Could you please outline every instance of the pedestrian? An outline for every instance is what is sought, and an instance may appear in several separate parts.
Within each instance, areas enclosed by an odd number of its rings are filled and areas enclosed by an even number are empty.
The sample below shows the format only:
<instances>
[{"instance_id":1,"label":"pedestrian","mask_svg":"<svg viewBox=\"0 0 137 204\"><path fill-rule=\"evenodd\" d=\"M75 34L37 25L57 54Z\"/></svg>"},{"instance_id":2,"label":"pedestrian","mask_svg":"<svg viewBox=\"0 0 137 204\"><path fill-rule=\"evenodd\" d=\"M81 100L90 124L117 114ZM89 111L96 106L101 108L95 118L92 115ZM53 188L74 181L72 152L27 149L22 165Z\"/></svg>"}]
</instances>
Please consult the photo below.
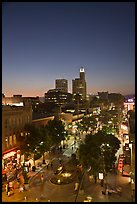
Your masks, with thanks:
<instances>
[{"instance_id":1,"label":"pedestrian","mask_svg":"<svg viewBox=\"0 0 137 204\"><path fill-rule=\"evenodd\" d=\"M7 183L6 186L6 193L8 196L8 192L10 191L9 183Z\"/></svg>"},{"instance_id":2,"label":"pedestrian","mask_svg":"<svg viewBox=\"0 0 137 204\"><path fill-rule=\"evenodd\" d=\"M47 165L47 169L48 171L49 164L48 162Z\"/></svg>"},{"instance_id":3,"label":"pedestrian","mask_svg":"<svg viewBox=\"0 0 137 204\"><path fill-rule=\"evenodd\" d=\"M7 192L8 198L10 195L10 191L9 182L8 184L8 188Z\"/></svg>"},{"instance_id":4,"label":"pedestrian","mask_svg":"<svg viewBox=\"0 0 137 204\"><path fill-rule=\"evenodd\" d=\"M41 180L43 184L44 179L43 174L41 174Z\"/></svg>"},{"instance_id":5,"label":"pedestrian","mask_svg":"<svg viewBox=\"0 0 137 204\"><path fill-rule=\"evenodd\" d=\"M9 186L11 193L13 190L13 182L11 182L13 181L9 182Z\"/></svg>"},{"instance_id":6,"label":"pedestrian","mask_svg":"<svg viewBox=\"0 0 137 204\"><path fill-rule=\"evenodd\" d=\"M17 183L20 183L20 177L18 173L17 178Z\"/></svg>"},{"instance_id":7,"label":"pedestrian","mask_svg":"<svg viewBox=\"0 0 137 204\"><path fill-rule=\"evenodd\" d=\"M62 147L60 145L60 152L62 152Z\"/></svg>"},{"instance_id":8,"label":"pedestrian","mask_svg":"<svg viewBox=\"0 0 137 204\"><path fill-rule=\"evenodd\" d=\"M104 180L102 178L101 180L101 186L103 187L104 184Z\"/></svg>"},{"instance_id":9,"label":"pedestrian","mask_svg":"<svg viewBox=\"0 0 137 204\"><path fill-rule=\"evenodd\" d=\"M95 174L94 178L95 184L97 181L97 176Z\"/></svg>"},{"instance_id":10,"label":"pedestrian","mask_svg":"<svg viewBox=\"0 0 137 204\"><path fill-rule=\"evenodd\" d=\"M77 192L78 191L79 183L77 182L76 181L74 191Z\"/></svg>"},{"instance_id":11,"label":"pedestrian","mask_svg":"<svg viewBox=\"0 0 137 204\"><path fill-rule=\"evenodd\" d=\"M82 176L78 176L78 179L80 183L81 177Z\"/></svg>"},{"instance_id":12,"label":"pedestrian","mask_svg":"<svg viewBox=\"0 0 137 204\"><path fill-rule=\"evenodd\" d=\"M59 160L60 165L62 162L60 157Z\"/></svg>"},{"instance_id":13,"label":"pedestrian","mask_svg":"<svg viewBox=\"0 0 137 204\"><path fill-rule=\"evenodd\" d=\"M21 184L19 190L19 192L23 192L24 190L23 184Z\"/></svg>"},{"instance_id":14,"label":"pedestrian","mask_svg":"<svg viewBox=\"0 0 137 204\"><path fill-rule=\"evenodd\" d=\"M51 167L52 168L53 168L53 164L52 161L50 165Z\"/></svg>"}]
</instances>

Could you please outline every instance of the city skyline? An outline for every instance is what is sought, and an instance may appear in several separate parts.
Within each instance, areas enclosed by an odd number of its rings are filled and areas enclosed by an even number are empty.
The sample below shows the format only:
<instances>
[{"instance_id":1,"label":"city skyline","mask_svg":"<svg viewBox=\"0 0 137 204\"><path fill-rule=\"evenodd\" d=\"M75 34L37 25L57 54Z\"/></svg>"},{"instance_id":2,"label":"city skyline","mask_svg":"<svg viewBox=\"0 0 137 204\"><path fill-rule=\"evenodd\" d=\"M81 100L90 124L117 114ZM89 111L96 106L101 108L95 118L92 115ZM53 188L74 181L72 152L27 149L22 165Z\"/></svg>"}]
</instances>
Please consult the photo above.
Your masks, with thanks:
<instances>
[{"instance_id":1,"label":"city skyline","mask_svg":"<svg viewBox=\"0 0 137 204\"><path fill-rule=\"evenodd\" d=\"M11 96L17 94L21 94L24 96L38 96L43 97L48 90L55 88L55 79L68 79L68 91L72 94L72 80L79 77L79 68L84 66L87 85L87 93L94 94L101 91L120 93L124 95L135 93L135 2L103 2L105 3L97 2L77 2L59 2L57 3L53 2L49 3L43 2L6 2L2 4L2 92L7 96Z\"/></svg>"}]
</instances>

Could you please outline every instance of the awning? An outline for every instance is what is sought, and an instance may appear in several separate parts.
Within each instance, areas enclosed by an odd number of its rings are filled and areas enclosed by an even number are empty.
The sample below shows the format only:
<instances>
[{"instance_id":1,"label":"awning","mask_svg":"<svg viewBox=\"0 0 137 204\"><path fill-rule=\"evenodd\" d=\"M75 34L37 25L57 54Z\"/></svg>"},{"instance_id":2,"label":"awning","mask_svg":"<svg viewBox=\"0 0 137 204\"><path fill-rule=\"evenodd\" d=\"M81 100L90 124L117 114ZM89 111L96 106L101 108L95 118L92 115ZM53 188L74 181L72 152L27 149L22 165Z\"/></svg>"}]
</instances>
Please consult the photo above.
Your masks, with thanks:
<instances>
[{"instance_id":1,"label":"awning","mask_svg":"<svg viewBox=\"0 0 137 204\"><path fill-rule=\"evenodd\" d=\"M19 146L12 148L3 152L2 155L3 155L10 152L15 150L19 148Z\"/></svg>"}]
</instances>

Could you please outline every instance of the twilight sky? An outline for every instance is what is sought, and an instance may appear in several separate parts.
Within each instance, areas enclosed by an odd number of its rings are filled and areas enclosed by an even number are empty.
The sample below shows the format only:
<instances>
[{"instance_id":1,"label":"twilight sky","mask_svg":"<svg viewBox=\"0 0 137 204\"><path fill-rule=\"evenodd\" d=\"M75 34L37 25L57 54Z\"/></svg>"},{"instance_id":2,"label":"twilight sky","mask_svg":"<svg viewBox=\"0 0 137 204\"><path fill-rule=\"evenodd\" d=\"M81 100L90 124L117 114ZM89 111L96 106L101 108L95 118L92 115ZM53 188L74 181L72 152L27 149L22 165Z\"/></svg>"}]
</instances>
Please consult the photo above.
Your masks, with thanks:
<instances>
[{"instance_id":1,"label":"twilight sky","mask_svg":"<svg viewBox=\"0 0 137 204\"><path fill-rule=\"evenodd\" d=\"M11 96L14 94L21 94L24 96L43 96L50 89L55 88L55 79L64 78L68 80L69 86L69 92L72 92L72 79L79 78L79 70L82 65L85 69L87 85L87 92L95 95L99 91L103 91L114 92L124 94L135 94L135 3L123 2L124 3L114 2L57 2L7 2L2 4L2 92L7 96Z\"/></svg>"}]
</instances>

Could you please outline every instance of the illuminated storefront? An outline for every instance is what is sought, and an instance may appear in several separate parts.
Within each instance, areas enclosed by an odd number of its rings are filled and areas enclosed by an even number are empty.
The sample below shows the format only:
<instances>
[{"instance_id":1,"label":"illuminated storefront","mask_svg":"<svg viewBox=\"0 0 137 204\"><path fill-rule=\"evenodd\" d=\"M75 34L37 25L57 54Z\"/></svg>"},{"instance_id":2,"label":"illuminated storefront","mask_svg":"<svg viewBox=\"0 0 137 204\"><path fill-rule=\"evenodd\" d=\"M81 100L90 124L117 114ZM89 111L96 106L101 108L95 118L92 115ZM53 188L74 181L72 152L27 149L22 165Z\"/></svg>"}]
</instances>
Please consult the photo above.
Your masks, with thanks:
<instances>
[{"instance_id":1,"label":"illuminated storefront","mask_svg":"<svg viewBox=\"0 0 137 204\"><path fill-rule=\"evenodd\" d=\"M19 151L17 146L16 148L13 148L4 152L3 151L2 158L2 169L5 169L6 168L8 164L12 164L10 165L15 164L16 164L20 162L20 149Z\"/></svg>"}]
</instances>

